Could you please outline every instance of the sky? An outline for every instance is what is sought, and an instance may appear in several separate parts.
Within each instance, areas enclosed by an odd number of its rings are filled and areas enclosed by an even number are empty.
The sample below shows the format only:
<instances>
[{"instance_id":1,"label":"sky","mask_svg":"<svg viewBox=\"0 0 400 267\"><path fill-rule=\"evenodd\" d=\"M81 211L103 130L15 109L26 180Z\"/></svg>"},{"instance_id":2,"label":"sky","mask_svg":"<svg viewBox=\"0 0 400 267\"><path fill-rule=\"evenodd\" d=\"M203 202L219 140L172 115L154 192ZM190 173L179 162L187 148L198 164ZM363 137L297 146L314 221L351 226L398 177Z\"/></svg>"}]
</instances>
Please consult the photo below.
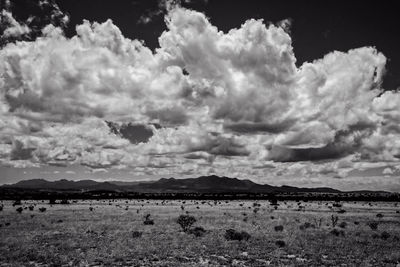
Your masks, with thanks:
<instances>
[{"instance_id":1,"label":"sky","mask_svg":"<svg viewBox=\"0 0 400 267\"><path fill-rule=\"evenodd\" d=\"M102 1L0 0L0 184L35 178L57 179L86 179L131 181L157 179L163 177L194 177L213 174L251 180L260 183L309 187L326 186L344 190L383 190L400 192L400 54L395 46L398 42L398 27L394 4L386 3L372 5L341 1L227 1L220 0L150 1Z\"/></svg>"}]
</instances>

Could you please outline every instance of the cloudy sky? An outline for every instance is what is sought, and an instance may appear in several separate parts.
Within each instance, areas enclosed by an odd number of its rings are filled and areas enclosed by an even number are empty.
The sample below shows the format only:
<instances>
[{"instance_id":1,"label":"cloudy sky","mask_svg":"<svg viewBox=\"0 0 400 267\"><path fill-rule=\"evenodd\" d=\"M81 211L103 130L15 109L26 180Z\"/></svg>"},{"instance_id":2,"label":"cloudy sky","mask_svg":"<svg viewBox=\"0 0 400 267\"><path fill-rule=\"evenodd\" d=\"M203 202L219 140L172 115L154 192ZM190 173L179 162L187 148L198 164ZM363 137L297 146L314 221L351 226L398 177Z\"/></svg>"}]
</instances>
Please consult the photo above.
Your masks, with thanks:
<instances>
[{"instance_id":1,"label":"cloudy sky","mask_svg":"<svg viewBox=\"0 0 400 267\"><path fill-rule=\"evenodd\" d=\"M211 174L250 179L256 182L277 185L286 184L298 186L328 186L346 190L365 189L400 191L400 88L400 55L398 51L398 30L394 6L385 5L360 7L357 3L310 1L249 1L196 0L178 2L166 1L52 1L0 0L0 184L35 178L57 179L144 180L165 177L194 177Z\"/></svg>"}]
</instances>

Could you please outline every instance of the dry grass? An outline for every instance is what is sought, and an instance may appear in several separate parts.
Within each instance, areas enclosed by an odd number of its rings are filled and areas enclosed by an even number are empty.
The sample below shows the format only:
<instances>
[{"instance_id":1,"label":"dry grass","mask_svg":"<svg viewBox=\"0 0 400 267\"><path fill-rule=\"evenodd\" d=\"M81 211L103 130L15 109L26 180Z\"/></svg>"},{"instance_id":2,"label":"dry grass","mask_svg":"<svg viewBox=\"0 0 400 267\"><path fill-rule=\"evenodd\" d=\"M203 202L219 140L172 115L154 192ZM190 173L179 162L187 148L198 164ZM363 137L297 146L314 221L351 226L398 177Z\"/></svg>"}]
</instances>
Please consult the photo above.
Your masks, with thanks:
<instances>
[{"instance_id":1,"label":"dry grass","mask_svg":"<svg viewBox=\"0 0 400 267\"><path fill-rule=\"evenodd\" d=\"M343 264L347 266L396 266L400 261L400 214L396 213L400 208L391 203L375 203L371 206L365 203L342 203L341 209L345 209L347 213L337 214L338 208L321 202L311 202L303 203L300 212L295 202L280 203L277 210L267 201L258 201L257 212L253 212L253 202L247 201L218 202L210 201L203 202L197 201L155 201L119 200L111 202L107 201L81 201L67 205L50 205L45 202L22 202L22 207L37 206L34 210L25 209L19 214L10 202L3 202L4 207L0 214L0 265L11 266L116 266L218 266L222 265L239 266L336 266ZM201 227L206 231L199 235L185 233L177 222L178 217L187 212L197 219L192 228ZM229 241L224 237L228 229L250 234L249 240ZM338 225L334 228L345 234L332 234L331 215L338 216ZM155 224L144 224L143 218L149 213ZM369 225L379 220L378 230L372 230ZM40 207L46 207L46 212L39 212ZM343 228L337 227L341 224L347 226Z\"/></svg>"}]
</instances>

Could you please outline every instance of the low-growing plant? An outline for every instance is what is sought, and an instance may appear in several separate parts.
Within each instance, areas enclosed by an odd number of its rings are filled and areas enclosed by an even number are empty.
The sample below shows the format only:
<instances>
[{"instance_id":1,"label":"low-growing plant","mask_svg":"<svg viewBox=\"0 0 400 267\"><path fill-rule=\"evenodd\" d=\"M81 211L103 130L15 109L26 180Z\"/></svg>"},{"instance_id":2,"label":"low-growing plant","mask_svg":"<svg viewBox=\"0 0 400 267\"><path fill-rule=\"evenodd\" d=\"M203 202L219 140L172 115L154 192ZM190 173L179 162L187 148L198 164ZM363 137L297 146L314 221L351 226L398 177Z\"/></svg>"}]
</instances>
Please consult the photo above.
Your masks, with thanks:
<instances>
[{"instance_id":1,"label":"low-growing plant","mask_svg":"<svg viewBox=\"0 0 400 267\"><path fill-rule=\"evenodd\" d=\"M346 228L347 224L346 222L342 222L338 225L340 228L344 228L342 229Z\"/></svg>"},{"instance_id":2,"label":"low-growing plant","mask_svg":"<svg viewBox=\"0 0 400 267\"><path fill-rule=\"evenodd\" d=\"M132 233L132 237L135 238L140 238L142 236L142 232L138 231L133 231Z\"/></svg>"},{"instance_id":3,"label":"low-growing plant","mask_svg":"<svg viewBox=\"0 0 400 267\"><path fill-rule=\"evenodd\" d=\"M192 234L197 237L202 237L206 232L206 230L202 227L196 227L192 229L191 229L188 230L189 235L190 234Z\"/></svg>"},{"instance_id":4,"label":"low-growing plant","mask_svg":"<svg viewBox=\"0 0 400 267\"><path fill-rule=\"evenodd\" d=\"M46 210L46 208L44 207L40 207L39 210L41 212L45 212Z\"/></svg>"},{"instance_id":5,"label":"low-growing plant","mask_svg":"<svg viewBox=\"0 0 400 267\"><path fill-rule=\"evenodd\" d=\"M378 228L379 223L377 222L368 222L367 226L368 225L372 230L377 230Z\"/></svg>"},{"instance_id":6,"label":"low-growing plant","mask_svg":"<svg viewBox=\"0 0 400 267\"><path fill-rule=\"evenodd\" d=\"M242 240L246 241L251 238L250 234L244 231L242 231L240 232L233 229L228 229L227 231L226 229L225 236L224 234L225 239L230 240L235 240L242 241Z\"/></svg>"},{"instance_id":7,"label":"low-growing plant","mask_svg":"<svg viewBox=\"0 0 400 267\"><path fill-rule=\"evenodd\" d=\"M390 236L390 234L388 232L384 231L382 232L380 237L382 238L380 239L387 240Z\"/></svg>"},{"instance_id":8,"label":"low-growing plant","mask_svg":"<svg viewBox=\"0 0 400 267\"><path fill-rule=\"evenodd\" d=\"M345 236L345 232L343 230L339 230L335 228L336 229L331 230L330 233L331 234L337 236L343 236L343 237Z\"/></svg>"},{"instance_id":9,"label":"low-growing plant","mask_svg":"<svg viewBox=\"0 0 400 267\"><path fill-rule=\"evenodd\" d=\"M379 213L375 216L378 218L383 218L384 217L383 214Z\"/></svg>"},{"instance_id":10,"label":"low-growing plant","mask_svg":"<svg viewBox=\"0 0 400 267\"><path fill-rule=\"evenodd\" d=\"M278 225L274 227L274 230L278 232L283 231L284 228L283 225Z\"/></svg>"},{"instance_id":11,"label":"low-growing plant","mask_svg":"<svg viewBox=\"0 0 400 267\"><path fill-rule=\"evenodd\" d=\"M274 243L279 247L285 247L286 245L286 243L282 240L278 240Z\"/></svg>"},{"instance_id":12,"label":"low-growing plant","mask_svg":"<svg viewBox=\"0 0 400 267\"><path fill-rule=\"evenodd\" d=\"M187 232L190 228L196 221L196 218L194 216L188 215L180 215L177 220L177 222L181 227L184 232Z\"/></svg>"},{"instance_id":13,"label":"low-growing plant","mask_svg":"<svg viewBox=\"0 0 400 267\"><path fill-rule=\"evenodd\" d=\"M22 205L21 200L15 200L12 205L13 206Z\"/></svg>"},{"instance_id":14,"label":"low-growing plant","mask_svg":"<svg viewBox=\"0 0 400 267\"><path fill-rule=\"evenodd\" d=\"M23 209L24 208L20 207L15 210L19 213L22 213Z\"/></svg>"},{"instance_id":15,"label":"low-growing plant","mask_svg":"<svg viewBox=\"0 0 400 267\"><path fill-rule=\"evenodd\" d=\"M335 227L337 225L338 221L338 216L331 215L332 228L333 227Z\"/></svg>"},{"instance_id":16,"label":"low-growing plant","mask_svg":"<svg viewBox=\"0 0 400 267\"><path fill-rule=\"evenodd\" d=\"M143 225L154 225L154 220L150 218L151 214L147 214L145 217L145 219L143 223L145 224Z\"/></svg>"},{"instance_id":17,"label":"low-growing plant","mask_svg":"<svg viewBox=\"0 0 400 267\"><path fill-rule=\"evenodd\" d=\"M60 204L65 204L63 205L70 204L69 200L67 199L62 199L60 202Z\"/></svg>"}]
</instances>

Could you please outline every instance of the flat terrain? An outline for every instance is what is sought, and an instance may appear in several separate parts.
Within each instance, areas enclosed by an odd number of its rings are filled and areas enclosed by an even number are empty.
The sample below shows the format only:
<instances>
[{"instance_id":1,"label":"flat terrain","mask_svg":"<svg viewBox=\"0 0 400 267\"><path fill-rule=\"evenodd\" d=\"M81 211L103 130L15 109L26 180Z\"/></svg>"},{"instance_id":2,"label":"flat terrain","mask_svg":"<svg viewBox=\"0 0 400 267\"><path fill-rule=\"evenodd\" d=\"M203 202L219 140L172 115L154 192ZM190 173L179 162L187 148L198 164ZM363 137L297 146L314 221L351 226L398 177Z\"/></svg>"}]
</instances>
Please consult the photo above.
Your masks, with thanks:
<instances>
[{"instance_id":1,"label":"flat terrain","mask_svg":"<svg viewBox=\"0 0 400 267\"><path fill-rule=\"evenodd\" d=\"M280 202L276 209L267 201L200 201L188 200L184 201L126 200L79 200L66 205L49 205L47 201L22 201L22 206L12 206L12 202L2 201L3 209L0 213L0 266L269 266L400 266L400 205L393 203L342 202L338 205L333 206L334 202ZM194 216L197 220L191 228L202 227L206 230L203 236L198 236L184 231L176 221L180 214L188 214ZM227 240L225 234L228 229L247 232L251 237L247 240ZM144 225L145 214L150 214L149 220L153 220L154 224ZM338 216L335 228L331 225ZM47 208L43 213L38 210L42 207ZM24 210L20 213L15 210L20 207Z\"/></svg>"}]
</instances>

